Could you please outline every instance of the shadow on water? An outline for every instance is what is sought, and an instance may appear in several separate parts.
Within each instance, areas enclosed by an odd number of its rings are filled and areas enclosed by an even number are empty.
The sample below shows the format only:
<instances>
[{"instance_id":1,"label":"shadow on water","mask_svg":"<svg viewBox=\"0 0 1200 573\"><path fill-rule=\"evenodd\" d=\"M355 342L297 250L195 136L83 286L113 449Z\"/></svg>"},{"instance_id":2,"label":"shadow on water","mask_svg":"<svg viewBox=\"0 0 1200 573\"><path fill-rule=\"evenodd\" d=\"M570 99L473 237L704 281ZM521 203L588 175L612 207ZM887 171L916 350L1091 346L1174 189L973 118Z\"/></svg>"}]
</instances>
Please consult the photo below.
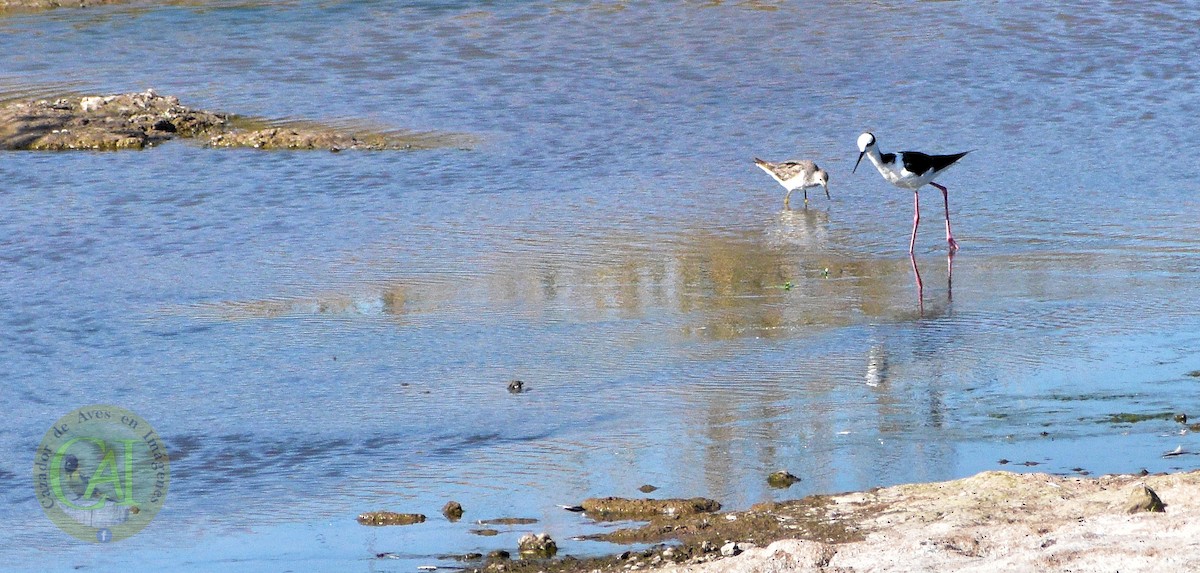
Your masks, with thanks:
<instances>
[{"instance_id":1,"label":"shadow on water","mask_svg":"<svg viewBox=\"0 0 1200 573\"><path fill-rule=\"evenodd\" d=\"M377 316L400 322L434 320L443 314L461 318L477 307L487 306L488 316L509 313L535 321L550 313L563 320L585 322L609 319L614 311L624 318L675 321L686 332L707 338L801 336L815 328L826 328L879 319L893 320L913 315L914 300L904 296L901 286L911 278L903 261L857 254L845 247L844 232L830 229L828 212L816 210L783 211L760 227L724 232L695 228L671 235L620 230L582 243L575 238L569 252L556 247L569 243L565 237L526 238L521 249L482 255L467 281L456 273L411 275L368 280L341 290L309 296L214 302L167 310L203 319L234 320L309 317ZM390 274L384 263L373 270L383 277Z\"/></svg>"}]
</instances>

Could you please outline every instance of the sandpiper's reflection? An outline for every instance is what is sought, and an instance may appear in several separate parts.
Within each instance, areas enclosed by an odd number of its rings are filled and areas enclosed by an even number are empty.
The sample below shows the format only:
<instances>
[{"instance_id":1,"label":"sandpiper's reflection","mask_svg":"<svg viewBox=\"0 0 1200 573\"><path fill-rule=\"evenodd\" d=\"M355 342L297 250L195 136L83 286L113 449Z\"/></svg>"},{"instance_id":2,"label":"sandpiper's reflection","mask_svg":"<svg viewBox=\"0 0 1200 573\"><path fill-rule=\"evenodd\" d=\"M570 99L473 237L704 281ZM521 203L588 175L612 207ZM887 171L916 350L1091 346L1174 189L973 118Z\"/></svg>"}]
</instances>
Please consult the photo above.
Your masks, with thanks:
<instances>
[{"instance_id":1,"label":"sandpiper's reflection","mask_svg":"<svg viewBox=\"0 0 1200 573\"><path fill-rule=\"evenodd\" d=\"M822 210L812 209L794 210L786 209L780 211L766 231L767 243L777 245L802 246L809 248L818 248L826 246L829 241L829 212Z\"/></svg>"}]
</instances>

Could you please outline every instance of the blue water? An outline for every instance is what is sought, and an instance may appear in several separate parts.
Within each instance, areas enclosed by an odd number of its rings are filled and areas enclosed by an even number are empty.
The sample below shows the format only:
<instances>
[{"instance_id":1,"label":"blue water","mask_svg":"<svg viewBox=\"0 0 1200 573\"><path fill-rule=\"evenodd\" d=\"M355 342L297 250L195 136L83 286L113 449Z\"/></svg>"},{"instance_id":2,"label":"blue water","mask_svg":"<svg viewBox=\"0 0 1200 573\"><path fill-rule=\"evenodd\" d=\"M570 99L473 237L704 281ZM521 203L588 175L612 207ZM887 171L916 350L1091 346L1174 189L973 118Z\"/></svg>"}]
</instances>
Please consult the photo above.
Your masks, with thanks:
<instances>
[{"instance_id":1,"label":"blue water","mask_svg":"<svg viewBox=\"0 0 1200 573\"><path fill-rule=\"evenodd\" d=\"M1121 424L1113 414L1200 414L1200 354L1200 189L1190 157L1200 105L1194 31L1200 9L1188 3L915 3L893 6L858 3L455 3L254 1L76 9L0 17L0 93L15 97L156 90L196 107L276 119L308 119L470 135L471 145L407 153L213 151L185 141L128 153L2 153L0 165L0 404L9 405L0 433L0 560L15 570L410 571L420 564L456 565L444 555L513 547L520 533L548 531L567 555L620 551L618 547L570 538L608 527L556 508L592 496L639 496L642 483L659 486L653 497L709 496L736 510L758 501L964 476L992 468L1072 474L1194 469L1198 459L1162 453L1200 448L1185 428L1167 417ZM145 531L113 545L84 544L56 529L36 504L31 479L33 452L56 418L94 402L131 409L152 424L170 449L172 476L167 504ZM883 151L974 152L944 177L960 250L949 281L939 193L926 190L916 257L926 287L919 300L907 252L912 200L868 167L851 175L859 132L875 132ZM782 210L782 189L751 164L752 159L811 158L830 171L832 202L817 190L808 209ZM376 509L426 513L430 521L408 527L366 528L353 518ZM493 537L472 536L473 520L508 516L538 518ZM786 491L768 489L763 476L784 467L804 480ZM467 508L463 522L448 523L438 511L451 498ZM514 396L504 389L516 377L530 390Z\"/></svg>"}]
</instances>

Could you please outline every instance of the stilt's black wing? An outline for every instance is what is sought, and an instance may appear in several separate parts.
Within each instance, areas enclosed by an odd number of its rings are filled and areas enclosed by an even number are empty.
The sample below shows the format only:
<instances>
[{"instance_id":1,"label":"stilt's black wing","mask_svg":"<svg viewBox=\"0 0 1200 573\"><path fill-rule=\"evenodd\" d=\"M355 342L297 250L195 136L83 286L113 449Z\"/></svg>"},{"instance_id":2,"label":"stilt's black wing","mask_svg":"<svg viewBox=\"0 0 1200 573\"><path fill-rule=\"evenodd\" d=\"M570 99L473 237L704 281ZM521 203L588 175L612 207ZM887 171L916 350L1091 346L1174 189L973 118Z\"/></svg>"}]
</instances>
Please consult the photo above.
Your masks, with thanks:
<instances>
[{"instance_id":1,"label":"stilt's black wing","mask_svg":"<svg viewBox=\"0 0 1200 573\"><path fill-rule=\"evenodd\" d=\"M906 151L901 153L903 160L905 170L918 175L922 175L931 170L936 171L940 171L945 169L959 160L970 152L965 152L949 155L928 155L920 152Z\"/></svg>"}]
</instances>

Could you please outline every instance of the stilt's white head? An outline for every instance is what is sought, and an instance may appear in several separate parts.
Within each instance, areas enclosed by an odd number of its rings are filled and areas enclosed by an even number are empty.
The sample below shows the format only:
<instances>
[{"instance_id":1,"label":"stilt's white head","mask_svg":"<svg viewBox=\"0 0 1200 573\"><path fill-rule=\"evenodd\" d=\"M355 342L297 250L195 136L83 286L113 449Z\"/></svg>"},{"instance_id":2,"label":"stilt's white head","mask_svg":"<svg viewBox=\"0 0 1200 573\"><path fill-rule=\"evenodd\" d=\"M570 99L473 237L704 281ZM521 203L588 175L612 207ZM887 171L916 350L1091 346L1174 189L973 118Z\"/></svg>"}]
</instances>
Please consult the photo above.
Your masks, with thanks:
<instances>
[{"instance_id":1,"label":"stilt's white head","mask_svg":"<svg viewBox=\"0 0 1200 573\"><path fill-rule=\"evenodd\" d=\"M860 154L853 170L852 173L854 173L866 152L876 144L875 136L869 132L865 132L858 137L857 143L860 150Z\"/></svg>"},{"instance_id":2,"label":"stilt's white head","mask_svg":"<svg viewBox=\"0 0 1200 573\"><path fill-rule=\"evenodd\" d=\"M869 132L864 132L857 138L857 145L861 152L865 152L870 147L875 145L876 141L875 136Z\"/></svg>"}]
</instances>

